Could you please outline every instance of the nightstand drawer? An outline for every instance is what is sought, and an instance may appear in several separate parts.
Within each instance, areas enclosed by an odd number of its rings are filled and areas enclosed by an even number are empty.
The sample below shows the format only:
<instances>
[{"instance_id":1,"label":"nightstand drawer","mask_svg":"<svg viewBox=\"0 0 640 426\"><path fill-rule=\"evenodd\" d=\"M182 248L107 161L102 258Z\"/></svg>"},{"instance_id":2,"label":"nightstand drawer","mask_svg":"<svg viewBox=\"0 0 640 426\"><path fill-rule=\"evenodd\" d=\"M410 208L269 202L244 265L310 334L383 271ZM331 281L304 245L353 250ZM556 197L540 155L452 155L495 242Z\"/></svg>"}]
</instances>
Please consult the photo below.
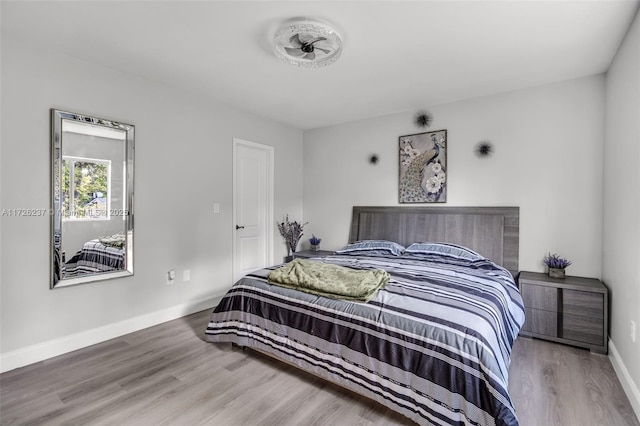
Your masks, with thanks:
<instances>
[{"instance_id":1,"label":"nightstand drawer","mask_svg":"<svg viewBox=\"0 0 640 426\"><path fill-rule=\"evenodd\" d=\"M541 310L557 312L558 310L558 289L553 287L535 285L526 283L521 283L521 292L524 302L525 307Z\"/></svg>"},{"instance_id":2,"label":"nightstand drawer","mask_svg":"<svg viewBox=\"0 0 640 426\"><path fill-rule=\"evenodd\" d=\"M557 312L547 311L535 309L525 308L525 322L522 328L523 331L536 334L554 337L558 337L557 325L558 323L558 316Z\"/></svg>"},{"instance_id":3,"label":"nightstand drawer","mask_svg":"<svg viewBox=\"0 0 640 426\"><path fill-rule=\"evenodd\" d=\"M563 290L563 301L562 305L564 314L573 315L585 316L597 318L601 324L604 314L604 294L599 293L571 290Z\"/></svg>"},{"instance_id":4,"label":"nightstand drawer","mask_svg":"<svg viewBox=\"0 0 640 426\"><path fill-rule=\"evenodd\" d=\"M579 342L584 342L596 345L604 345L604 328L602 318L590 317L579 315L571 315L564 313L562 319L562 337Z\"/></svg>"}]
</instances>

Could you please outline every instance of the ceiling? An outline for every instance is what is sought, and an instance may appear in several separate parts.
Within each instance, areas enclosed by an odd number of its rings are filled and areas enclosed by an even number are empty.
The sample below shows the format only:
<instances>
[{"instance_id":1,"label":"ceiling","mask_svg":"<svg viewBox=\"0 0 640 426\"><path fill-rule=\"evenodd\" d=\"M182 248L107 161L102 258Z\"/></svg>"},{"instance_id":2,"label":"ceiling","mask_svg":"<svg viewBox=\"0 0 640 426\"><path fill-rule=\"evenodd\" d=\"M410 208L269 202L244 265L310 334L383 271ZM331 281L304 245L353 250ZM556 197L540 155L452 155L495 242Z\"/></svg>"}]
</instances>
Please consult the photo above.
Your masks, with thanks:
<instances>
[{"instance_id":1,"label":"ceiling","mask_svg":"<svg viewBox=\"0 0 640 426\"><path fill-rule=\"evenodd\" d=\"M69 55L220 101L241 110L257 114L300 129L309 129L431 106L463 99L514 90L599 73L606 71L640 4L640 0L538 1L304 1L84 1L80 2L3 0L1 4L2 35L41 45ZM344 46L342 57L333 66L317 69L301 69L279 60L273 54L271 40L276 29L285 21L303 17L320 20L333 26L342 34Z\"/></svg>"}]
</instances>

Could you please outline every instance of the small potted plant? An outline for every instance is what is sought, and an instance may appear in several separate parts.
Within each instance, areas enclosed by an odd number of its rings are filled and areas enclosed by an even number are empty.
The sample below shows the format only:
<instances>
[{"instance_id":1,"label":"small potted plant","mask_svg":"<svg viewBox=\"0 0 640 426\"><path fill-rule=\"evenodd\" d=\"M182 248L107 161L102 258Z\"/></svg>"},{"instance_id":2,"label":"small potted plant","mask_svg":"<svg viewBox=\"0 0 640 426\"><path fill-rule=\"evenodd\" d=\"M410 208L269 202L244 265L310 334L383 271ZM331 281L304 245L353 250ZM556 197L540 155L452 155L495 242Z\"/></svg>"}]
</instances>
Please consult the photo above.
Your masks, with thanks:
<instances>
[{"instance_id":1,"label":"small potted plant","mask_svg":"<svg viewBox=\"0 0 640 426\"><path fill-rule=\"evenodd\" d=\"M565 269L572 264L572 262L555 254L550 253L544 258L544 262L548 268L548 275L553 278L565 278Z\"/></svg>"},{"instance_id":2,"label":"small potted plant","mask_svg":"<svg viewBox=\"0 0 640 426\"><path fill-rule=\"evenodd\" d=\"M312 236L313 237L309 239L309 241L311 245L311 251L312 251L316 252L320 250L320 245L321 239L316 237L313 233Z\"/></svg>"}]
</instances>

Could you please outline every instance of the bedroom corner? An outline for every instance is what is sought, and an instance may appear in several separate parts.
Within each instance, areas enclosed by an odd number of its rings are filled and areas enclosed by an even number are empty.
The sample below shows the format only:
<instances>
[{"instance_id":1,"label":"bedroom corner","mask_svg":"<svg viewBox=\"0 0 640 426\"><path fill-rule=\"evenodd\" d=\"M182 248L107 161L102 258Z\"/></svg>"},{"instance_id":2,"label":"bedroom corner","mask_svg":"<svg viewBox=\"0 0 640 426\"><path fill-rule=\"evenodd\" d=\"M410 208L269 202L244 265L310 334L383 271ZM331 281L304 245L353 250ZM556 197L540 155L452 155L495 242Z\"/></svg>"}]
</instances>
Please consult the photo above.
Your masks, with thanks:
<instances>
[{"instance_id":1,"label":"bedroom corner","mask_svg":"<svg viewBox=\"0 0 640 426\"><path fill-rule=\"evenodd\" d=\"M2 298L1 302L2 370L17 367L213 306L232 283L231 256L232 217L231 162L233 137L246 137L275 147L275 164L290 164L286 171L281 168L275 174L275 213L289 211L302 216L302 131L273 121L242 112L186 91L182 91L68 56L19 40L2 36L2 117L1 200L3 209L47 209L50 201L50 134L49 109L55 107L131 123L136 126L135 188L136 200L135 271L133 276L51 290L49 286L50 216L23 217L2 215ZM166 286L166 270L178 270L176 285ZM279 239L274 238L274 253L280 253ZM190 281L183 280L183 270L190 270ZM220 212L214 215L214 202L219 204Z\"/></svg>"}]
</instances>

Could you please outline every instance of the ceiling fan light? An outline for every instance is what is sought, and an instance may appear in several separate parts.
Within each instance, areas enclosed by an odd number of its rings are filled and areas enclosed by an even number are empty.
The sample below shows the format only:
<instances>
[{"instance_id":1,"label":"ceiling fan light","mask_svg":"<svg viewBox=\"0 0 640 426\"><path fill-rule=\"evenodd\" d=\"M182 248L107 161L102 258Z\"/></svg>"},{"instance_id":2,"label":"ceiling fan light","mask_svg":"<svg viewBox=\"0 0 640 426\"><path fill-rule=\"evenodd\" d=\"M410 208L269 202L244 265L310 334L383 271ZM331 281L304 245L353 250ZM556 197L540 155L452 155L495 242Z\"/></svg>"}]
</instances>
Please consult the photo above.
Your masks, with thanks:
<instances>
[{"instance_id":1,"label":"ceiling fan light","mask_svg":"<svg viewBox=\"0 0 640 426\"><path fill-rule=\"evenodd\" d=\"M286 62L304 68L318 68L330 65L338 60L342 51L342 40L339 34L332 28L328 25L312 21L298 21L284 25L278 29L274 35L273 42L275 55ZM296 45L307 40L312 42L300 47ZM296 52L300 50L303 52Z\"/></svg>"}]
</instances>

